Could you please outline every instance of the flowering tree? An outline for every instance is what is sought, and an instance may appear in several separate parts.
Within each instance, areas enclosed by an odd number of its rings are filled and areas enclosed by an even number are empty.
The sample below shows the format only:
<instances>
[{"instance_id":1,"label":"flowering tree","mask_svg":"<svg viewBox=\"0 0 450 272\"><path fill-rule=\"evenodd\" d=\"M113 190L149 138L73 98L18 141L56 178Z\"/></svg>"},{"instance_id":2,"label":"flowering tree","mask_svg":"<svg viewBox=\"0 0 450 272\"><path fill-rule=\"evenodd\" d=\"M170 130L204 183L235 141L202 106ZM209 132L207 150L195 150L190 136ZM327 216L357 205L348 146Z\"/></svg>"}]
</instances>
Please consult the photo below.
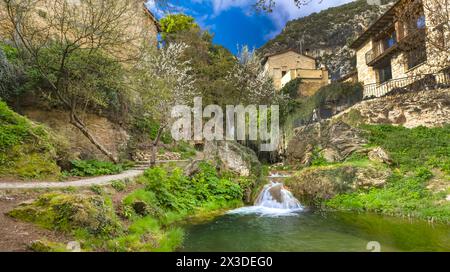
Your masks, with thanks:
<instances>
[{"instance_id":1,"label":"flowering tree","mask_svg":"<svg viewBox=\"0 0 450 272\"><path fill-rule=\"evenodd\" d=\"M151 164L154 165L156 161L156 156L159 142L163 133L173 121L171 117L171 110L177 105L190 105L197 93L194 87L195 80L191 73L190 61L180 61L181 57L188 46L182 43L171 43L167 47L162 49L157 52L152 51L146 52L141 62L136 66L133 74L135 90L139 93L140 98L145 117L150 118L158 123L159 127L157 135L152 143L152 153Z\"/></svg>"},{"instance_id":2,"label":"flowering tree","mask_svg":"<svg viewBox=\"0 0 450 272\"><path fill-rule=\"evenodd\" d=\"M266 73L265 73L261 64L262 60L257 56L254 50L249 50L248 46L244 46L239 50L238 57L238 61L232 70L228 73L227 78L234 86L238 93L238 102L241 102L249 104L258 104L271 102L276 96L280 96L275 91L271 77Z\"/></svg>"}]
</instances>

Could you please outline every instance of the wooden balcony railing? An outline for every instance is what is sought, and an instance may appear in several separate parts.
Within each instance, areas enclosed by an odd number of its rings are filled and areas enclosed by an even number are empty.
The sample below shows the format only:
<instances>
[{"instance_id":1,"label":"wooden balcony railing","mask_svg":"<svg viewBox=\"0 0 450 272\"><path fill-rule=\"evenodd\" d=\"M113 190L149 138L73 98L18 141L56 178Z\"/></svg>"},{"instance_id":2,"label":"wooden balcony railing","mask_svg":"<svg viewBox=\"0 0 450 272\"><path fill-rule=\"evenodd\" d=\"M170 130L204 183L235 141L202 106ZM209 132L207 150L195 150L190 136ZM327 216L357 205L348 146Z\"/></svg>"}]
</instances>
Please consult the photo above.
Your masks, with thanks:
<instances>
[{"instance_id":1,"label":"wooden balcony railing","mask_svg":"<svg viewBox=\"0 0 450 272\"><path fill-rule=\"evenodd\" d=\"M385 96L385 95L425 90L429 90L441 88L450 88L450 73L447 69L447 71L434 74L424 74L407 77L403 78L395 79L382 83L370 84L364 86L363 95L364 99L368 99Z\"/></svg>"}]
</instances>

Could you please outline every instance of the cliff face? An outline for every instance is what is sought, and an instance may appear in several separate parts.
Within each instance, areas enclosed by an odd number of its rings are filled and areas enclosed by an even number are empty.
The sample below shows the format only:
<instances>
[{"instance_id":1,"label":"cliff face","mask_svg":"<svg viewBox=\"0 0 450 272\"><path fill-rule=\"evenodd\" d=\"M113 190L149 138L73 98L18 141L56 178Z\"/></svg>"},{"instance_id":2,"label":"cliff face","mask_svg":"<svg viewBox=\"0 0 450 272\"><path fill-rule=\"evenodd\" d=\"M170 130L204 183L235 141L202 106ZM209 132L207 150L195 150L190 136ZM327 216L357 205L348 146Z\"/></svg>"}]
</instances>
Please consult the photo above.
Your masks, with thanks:
<instances>
[{"instance_id":1,"label":"cliff face","mask_svg":"<svg viewBox=\"0 0 450 272\"><path fill-rule=\"evenodd\" d=\"M347 47L351 42L392 5L393 0L385 0L381 6L372 5L368 5L366 0L358 0L348 4L325 10L319 13L314 13L306 17L297 19L289 22L280 34L259 49L259 53L263 54L272 53L291 48L295 48L302 51L309 50L310 54L318 59L320 63L326 65L330 71L333 79L336 79L352 71L355 65L354 53Z\"/></svg>"}]
</instances>

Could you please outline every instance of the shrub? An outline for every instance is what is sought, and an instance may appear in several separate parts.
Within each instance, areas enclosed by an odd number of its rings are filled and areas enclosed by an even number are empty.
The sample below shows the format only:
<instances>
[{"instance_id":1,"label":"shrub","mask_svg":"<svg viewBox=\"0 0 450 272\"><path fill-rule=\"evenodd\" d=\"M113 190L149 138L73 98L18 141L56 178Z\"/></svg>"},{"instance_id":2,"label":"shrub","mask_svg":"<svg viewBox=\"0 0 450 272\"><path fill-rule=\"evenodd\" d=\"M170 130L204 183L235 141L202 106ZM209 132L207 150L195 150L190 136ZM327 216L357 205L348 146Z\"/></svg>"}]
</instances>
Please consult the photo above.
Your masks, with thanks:
<instances>
[{"instance_id":1,"label":"shrub","mask_svg":"<svg viewBox=\"0 0 450 272\"><path fill-rule=\"evenodd\" d=\"M126 185L125 182L118 180L117 181L113 181L111 184L111 185L117 192L121 192L125 190L126 189Z\"/></svg>"},{"instance_id":2,"label":"shrub","mask_svg":"<svg viewBox=\"0 0 450 272\"><path fill-rule=\"evenodd\" d=\"M176 169L170 174L165 170L160 167L149 169L144 173L143 181L145 185L145 191L137 191L124 200L124 204L130 204L131 200L139 199L146 202L151 206L156 206L163 210L179 212L191 211L209 202L225 202L235 200L241 200L243 196L242 190L238 184L230 180L219 175L214 167L206 163L202 163L198 174L191 178L184 176L180 169Z\"/></svg>"},{"instance_id":3,"label":"shrub","mask_svg":"<svg viewBox=\"0 0 450 272\"><path fill-rule=\"evenodd\" d=\"M117 174L122 172L132 167L132 164L115 164L111 162L104 161L90 160L74 160L70 162L72 163L72 168L69 174L73 176L78 176L82 177L89 176L95 176L108 175Z\"/></svg>"}]
</instances>

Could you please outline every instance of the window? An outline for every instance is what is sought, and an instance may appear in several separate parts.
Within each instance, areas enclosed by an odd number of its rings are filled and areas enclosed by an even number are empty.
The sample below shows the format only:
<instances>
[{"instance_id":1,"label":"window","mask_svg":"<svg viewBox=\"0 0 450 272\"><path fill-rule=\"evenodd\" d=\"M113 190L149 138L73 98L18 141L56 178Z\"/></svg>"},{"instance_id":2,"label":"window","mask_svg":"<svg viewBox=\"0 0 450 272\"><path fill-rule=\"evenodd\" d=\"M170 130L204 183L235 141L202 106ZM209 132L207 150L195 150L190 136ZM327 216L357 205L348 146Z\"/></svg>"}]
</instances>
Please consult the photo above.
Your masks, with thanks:
<instances>
[{"instance_id":1,"label":"window","mask_svg":"<svg viewBox=\"0 0 450 272\"><path fill-rule=\"evenodd\" d=\"M388 49L392 47L396 44L397 44L396 32L394 30L388 37L384 39L383 43L384 47L384 50Z\"/></svg>"},{"instance_id":2,"label":"window","mask_svg":"<svg viewBox=\"0 0 450 272\"><path fill-rule=\"evenodd\" d=\"M379 82L382 83L386 82L392 79L392 68L390 62L389 64L385 66L378 69Z\"/></svg>"},{"instance_id":3,"label":"window","mask_svg":"<svg viewBox=\"0 0 450 272\"><path fill-rule=\"evenodd\" d=\"M425 29L426 25L426 20L424 15L420 15L417 20L416 23L417 30L418 29Z\"/></svg>"},{"instance_id":4,"label":"window","mask_svg":"<svg viewBox=\"0 0 450 272\"><path fill-rule=\"evenodd\" d=\"M407 59L407 63L408 69L411 69L421 64L427 60L426 50L426 46L425 43L423 43L414 49L406 53Z\"/></svg>"}]
</instances>

